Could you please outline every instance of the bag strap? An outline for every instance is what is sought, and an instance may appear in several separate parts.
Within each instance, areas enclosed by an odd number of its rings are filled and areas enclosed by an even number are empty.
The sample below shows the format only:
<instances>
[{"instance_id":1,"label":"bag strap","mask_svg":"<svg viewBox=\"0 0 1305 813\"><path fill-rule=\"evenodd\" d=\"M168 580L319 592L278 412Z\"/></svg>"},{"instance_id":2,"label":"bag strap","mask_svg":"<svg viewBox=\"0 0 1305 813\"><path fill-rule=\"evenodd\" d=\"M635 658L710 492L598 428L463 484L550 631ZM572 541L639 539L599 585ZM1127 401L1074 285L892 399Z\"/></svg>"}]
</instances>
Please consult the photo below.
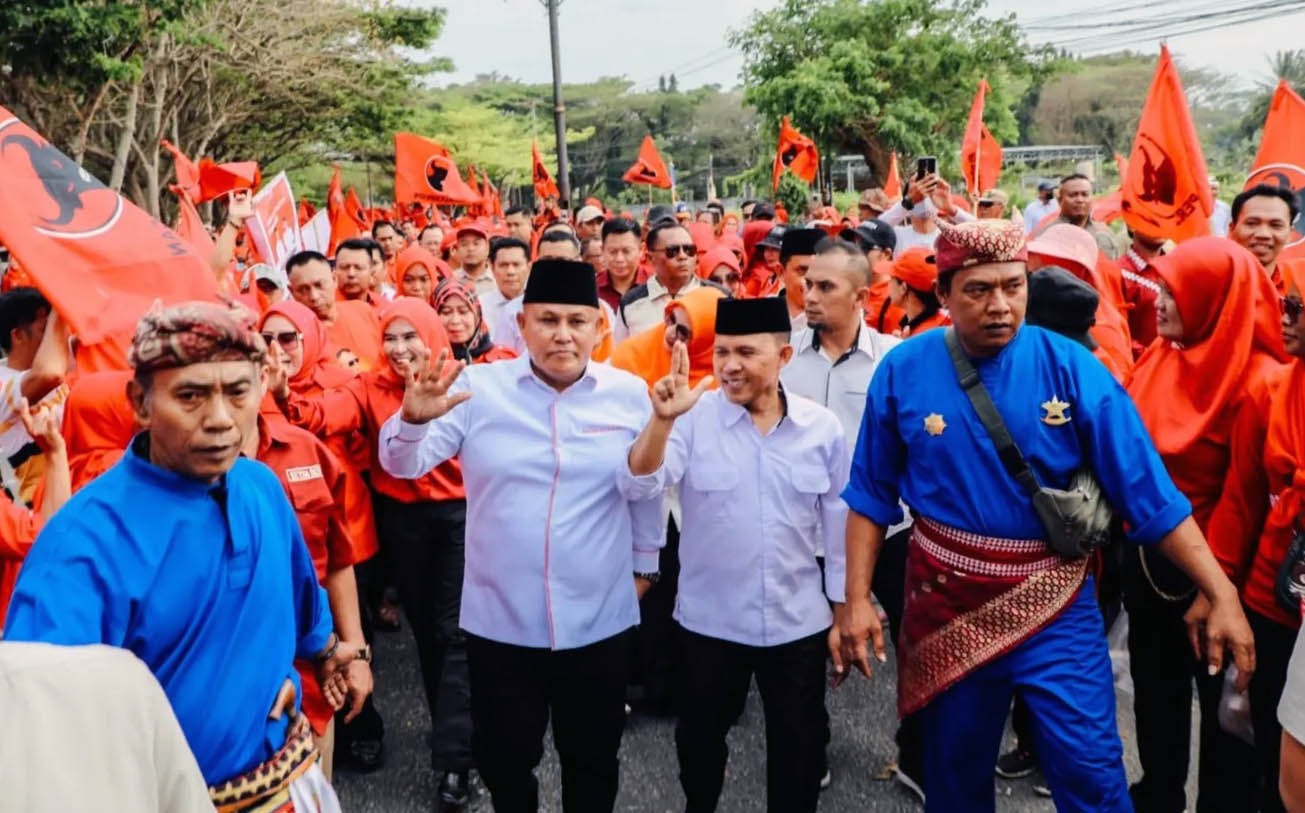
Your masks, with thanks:
<instances>
[{"instance_id":1,"label":"bag strap","mask_svg":"<svg viewBox=\"0 0 1305 813\"><path fill-rule=\"evenodd\" d=\"M1017 481L1030 496L1037 494L1041 489L1041 485L1011 436L998 410L992 401L975 368L966 355L952 327L945 329L944 340L961 386L994 444L1000 460L1008 473Z\"/></svg>"}]
</instances>

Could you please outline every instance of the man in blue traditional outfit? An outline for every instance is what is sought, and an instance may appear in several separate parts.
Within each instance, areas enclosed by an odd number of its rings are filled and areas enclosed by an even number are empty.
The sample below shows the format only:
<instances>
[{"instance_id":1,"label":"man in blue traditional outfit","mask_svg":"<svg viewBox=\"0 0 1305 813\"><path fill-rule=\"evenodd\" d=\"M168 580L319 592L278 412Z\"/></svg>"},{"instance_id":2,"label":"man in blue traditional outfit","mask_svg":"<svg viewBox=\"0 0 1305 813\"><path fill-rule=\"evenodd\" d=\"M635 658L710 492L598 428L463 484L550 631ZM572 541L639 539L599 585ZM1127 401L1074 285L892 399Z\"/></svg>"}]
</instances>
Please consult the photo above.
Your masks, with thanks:
<instances>
[{"instance_id":1,"label":"man in blue traditional outfit","mask_svg":"<svg viewBox=\"0 0 1305 813\"><path fill-rule=\"evenodd\" d=\"M900 497L916 516L907 568L906 598L899 658L899 713L921 712L925 731L925 786L927 811L993 811L992 774L1013 692L1025 697L1032 714L1036 746L1058 811L1131 811L1116 719L1111 666L1087 558L1063 558L1052 551L1029 496L1008 472L959 381L945 342L947 331L938 330L904 343L885 356L872 381L847 489L847 604L836 609L840 627L830 645L840 677L852 666L869 675L868 640L877 659L884 660L883 632L870 600L871 578L886 528L901 520ZM1089 466L1135 543L1154 544L1190 576L1213 604L1208 616L1188 620L1206 639L1210 670L1221 669L1226 645L1243 674L1254 669L1253 640L1233 587L1221 572L1190 514L1190 504L1174 487L1126 393L1085 349L1070 339L1022 323L1027 299L1025 252L1019 225L990 220L944 227L937 243L938 291L954 322L954 331L1019 449L1045 488L1065 488L1076 471Z\"/></svg>"},{"instance_id":2,"label":"man in blue traditional outfit","mask_svg":"<svg viewBox=\"0 0 1305 813\"><path fill-rule=\"evenodd\" d=\"M191 303L145 315L130 347L135 373L127 392L143 430L117 465L84 488L47 524L31 550L17 583L5 627L6 639L71 645L104 643L134 651L160 681L219 809L232 811L292 804L297 811L339 810L333 793L320 773L310 733L298 711L299 680L293 662L296 657L317 659L327 698L337 708L343 703L341 669L357 656L356 647L336 639L328 604L297 522L275 475L262 464L239 457L245 437L254 431L262 393L265 346L246 315L217 304Z\"/></svg>"}]
</instances>

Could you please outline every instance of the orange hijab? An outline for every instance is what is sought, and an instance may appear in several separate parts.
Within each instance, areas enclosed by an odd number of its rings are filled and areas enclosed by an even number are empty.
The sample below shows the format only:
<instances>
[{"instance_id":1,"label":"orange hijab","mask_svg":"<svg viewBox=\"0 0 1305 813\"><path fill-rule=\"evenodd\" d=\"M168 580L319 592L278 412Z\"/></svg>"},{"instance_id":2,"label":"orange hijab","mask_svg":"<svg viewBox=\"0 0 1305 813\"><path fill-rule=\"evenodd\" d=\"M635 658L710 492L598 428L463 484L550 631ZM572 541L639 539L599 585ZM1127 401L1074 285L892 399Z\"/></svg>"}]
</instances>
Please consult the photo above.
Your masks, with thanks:
<instances>
[{"instance_id":1,"label":"orange hijab","mask_svg":"<svg viewBox=\"0 0 1305 813\"><path fill-rule=\"evenodd\" d=\"M724 296L718 289L701 286L666 304L665 313L670 313L674 308L683 307L687 313L693 331L687 347L690 361L689 383L694 386L713 371L716 302ZM617 345L611 356L611 365L643 378L650 388L671 371L671 351L665 347L665 323L660 323L644 331L634 335Z\"/></svg>"},{"instance_id":2,"label":"orange hijab","mask_svg":"<svg viewBox=\"0 0 1305 813\"><path fill-rule=\"evenodd\" d=\"M1182 344L1161 340L1152 343L1139 359L1127 387L1161 455L1177 455L1202 438L1225 443L1231 422L1225 419L1228 406L1245 391L1250 377L1266 362L1287 360L1282 347L1276 292L1253 255L1239 245L1219 237L1202 237L1183 242L1170 254L1156 259L1152 264L1174 297L1185 333Z\"/></svg>"},{"instance_id":3,"label":"orange hijab","mask_svg":"<svg viewBox=\"0 0 1305 813\"><path fill-rule=\"evenodd\" d=\"M303 356L301 367L288 381L291 390L301 394L316 387L322 390L328 390L341 385L355 374L337 363L329 346L325 327L309 308L293 300L285 300L270 306L259 322L260 331L270 315L279 315L291 322L300 331Z\"/></svg>"},{"instance_id":4,"label":"orange hijab","mask_svg":"<svg viewBox=\"0 0 1305 813\"><path fill-rule=\"evenodd\" d=\"M1280 386L1272 395L1269 408L1263 461L1266 471L1286 473L1289 484L1273 505L1266 520L1266 527L1281 529L1293 527L1305 506L1305 360L1294 358L1286 370ZM1298 292L1305 292L1305 266L1295 263L1284 265L1280 262L1279 267L1284 269L1284 285L1296 288Z\"/></svg>"},{"instance_id":5,"label":"orange hijab","mask_svg":"<svg viewBox=\"0 0 1305 813\"><path fill-rule=\"evenodd\" d=\"M451 270L447 264L438 258L426 248L414 243L400 251L396 258L394 286L401 291L404 277L409 269L419 265L425 268L430 275L432 291L441 280L448 278L451 274Z\"/></svg>"},{"instance_id":6,"label":"orange hijab","mask_svg":"<svg viewBox=\"0 0 1305 813\"><path fill-rule=\"evenodd\" d=\"M74 492L115 465L129 444L136 430L135 417L126 395L126 385L133 375L128 371L107 371L81 375L70 389L64 408L62 431L67 444L72 486Z\"/></svg>"},{"instance_id":7,"label":"orange hijab","mask_svg":"<svg viewBox=\"0 0 1305 813\"><path fill-rule=\"evenodd\" d=\"M411 323L430 353L432 366L442 350L447 352L447 357L451 362L453 358L451 345L444 327L436 311L423 300L412 297L401 296L395 298L380 315L381 335L381 345L386 327L396 319L402 318ZM392 388L403 389L406 382L395 372L386 358L381 358L379 364L377 375L380 380Z\"/></svg>"},{"instance_id":8,"label":"orange hijab","mask_svg":"<svg viewBox=\"0 0 1305 813\"><path fill-rule=\"evenodd\" d=\"M700 257L697 266L697 276L701 279L709 279L711 274L718 266L725 265L736 273L741 273L741 268L737 256L728 246L718 245Z\"/></svg>"}]
</instances>

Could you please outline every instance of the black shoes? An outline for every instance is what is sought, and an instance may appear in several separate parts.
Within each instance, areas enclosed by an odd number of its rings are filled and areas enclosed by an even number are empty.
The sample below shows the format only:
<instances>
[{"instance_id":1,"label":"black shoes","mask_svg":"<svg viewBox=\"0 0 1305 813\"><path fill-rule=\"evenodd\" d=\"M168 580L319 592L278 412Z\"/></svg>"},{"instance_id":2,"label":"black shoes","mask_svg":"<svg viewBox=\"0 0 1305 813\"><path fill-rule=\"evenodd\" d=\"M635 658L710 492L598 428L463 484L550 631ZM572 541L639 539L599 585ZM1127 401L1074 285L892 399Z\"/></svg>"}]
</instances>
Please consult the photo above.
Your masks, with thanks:
<instances>
[{"instance_id":1,"label":"black shoes","mask_svg":"<svg viewBox=\"0 0 1305 813\"><path fill-rule=\"evenodd\" d=\"M1017 779L1029 776L1038 768L1037 758L1031 753L1017 748L1003 754L998 758L995 769L997 775L1006 779Z\"/></svg>"},{"instance_id":2,"label":"black shoes","mask_svg":"<svg viewBox=\"0 0 1305 813\"><path fill-rule=\"evenodd\" d=\"M471 799L472 792L469 772L446 772L441 779L438 792L438 810L442 813L461 813L465 811Z\"/></svg>"}]
</instances>

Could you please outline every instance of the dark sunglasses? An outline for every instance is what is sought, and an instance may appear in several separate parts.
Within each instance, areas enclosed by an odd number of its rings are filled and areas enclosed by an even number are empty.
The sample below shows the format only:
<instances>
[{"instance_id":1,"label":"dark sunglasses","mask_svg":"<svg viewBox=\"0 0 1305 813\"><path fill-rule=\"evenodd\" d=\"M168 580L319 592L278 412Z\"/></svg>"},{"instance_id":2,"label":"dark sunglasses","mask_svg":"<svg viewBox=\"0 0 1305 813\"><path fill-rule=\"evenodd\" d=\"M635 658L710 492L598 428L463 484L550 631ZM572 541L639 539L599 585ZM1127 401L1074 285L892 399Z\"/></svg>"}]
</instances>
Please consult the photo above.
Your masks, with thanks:
<instances>
[{"instance_id":1,"label":"dark sunglasses","mask_svg":"<svg viewBox=\"0 0 1305 813\"><path fill-rule=\"evenodd\" d=\"M268 332L264 332L260 335L269 346L275 341L284 348L292 348L298 345L302 335L296 331L286 331L277 333Z\"/></svg>"},{"instance_id":2,"label":"dark sunglasses","mask_svg":"<svg viewBox=\"0 0 1305 813\"><path fill-rule=\"evenodd\" d=\"M719 282L723 282L728 285L738 284L742 276L738 273L733 272L729 272L723 275L714 274L712 278Z\"/></svg>"},{"instance_id":3,"label":"dark sunglasses","mask_svg":"<svg viewBox=\"0 0 1305 813\"><path fill-rule=\"evenodd\" d=\"M667 258L673 258L682 255L688 257L696 257L696 247L692 244L682 244L680 245L672 245L666 246L661 249Z\"/></svg>"},{"instance_id":4,"label":"dark sunglasses","mask_svg":"<svg viewBox=\"0 0 1305 813\"><path fill-rule=\"evenodd\" d=\"M1305 303L1299 299L1291 297L1287 297L1280 300L1280 306L1282 314L1293 324L1298 323L1304 311L1305 313Z\"/></svg>"}]
</instances>

